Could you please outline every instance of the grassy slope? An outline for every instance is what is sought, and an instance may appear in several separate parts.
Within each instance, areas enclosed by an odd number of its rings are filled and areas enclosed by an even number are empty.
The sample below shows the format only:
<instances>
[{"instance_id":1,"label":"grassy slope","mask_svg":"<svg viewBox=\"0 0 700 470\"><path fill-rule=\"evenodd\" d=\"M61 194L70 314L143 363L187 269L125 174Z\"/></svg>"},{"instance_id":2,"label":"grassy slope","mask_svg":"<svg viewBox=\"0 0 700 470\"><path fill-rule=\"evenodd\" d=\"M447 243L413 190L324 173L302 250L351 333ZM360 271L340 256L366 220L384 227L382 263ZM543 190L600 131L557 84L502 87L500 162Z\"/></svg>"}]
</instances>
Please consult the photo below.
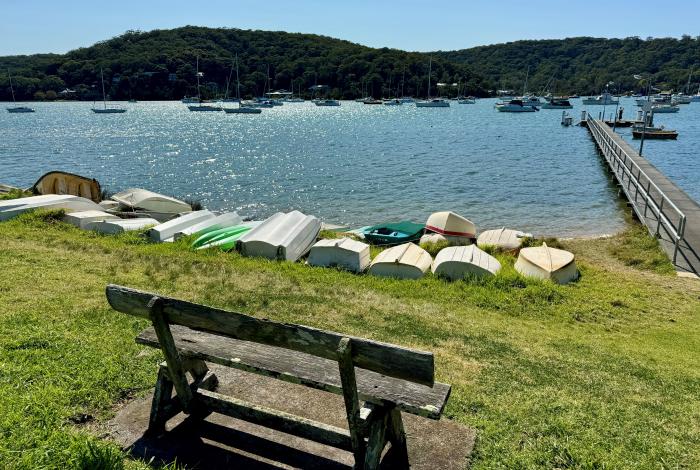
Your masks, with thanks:
<instances>
[{"instance_id":1,"label":"grassy slope","mask_svg":"<svg viewBox=\"0 0 700 470\"><path fill-rule=\"evenodd\" d=\"M447 283L429 276L421 281L386 280L300 265L242 258L234 254L192 253L179 244L149 245L133 235L106 238L57 223L47 224L35 216L0 224L0 447L0 468L85 467L91 461L121 461L115 447L96 440L72 424L88 414L101 423L110 415L114 403L148 390L154 383L158 354L136 346L132 339L146 323L111 311L104 298L104 286L111 281L280 320L302 323L433 351L436 355L438 379L454 386L446 416L479 430L474 468L700 468L700 282L628 267L610 252L621 253L629 264L642 265L652 251L634 253L643 232L630 231L613 239L562 242L578 256L583 279L566 287L524 280L509 267L495 281Z\"/></svg>"}]
</instances>

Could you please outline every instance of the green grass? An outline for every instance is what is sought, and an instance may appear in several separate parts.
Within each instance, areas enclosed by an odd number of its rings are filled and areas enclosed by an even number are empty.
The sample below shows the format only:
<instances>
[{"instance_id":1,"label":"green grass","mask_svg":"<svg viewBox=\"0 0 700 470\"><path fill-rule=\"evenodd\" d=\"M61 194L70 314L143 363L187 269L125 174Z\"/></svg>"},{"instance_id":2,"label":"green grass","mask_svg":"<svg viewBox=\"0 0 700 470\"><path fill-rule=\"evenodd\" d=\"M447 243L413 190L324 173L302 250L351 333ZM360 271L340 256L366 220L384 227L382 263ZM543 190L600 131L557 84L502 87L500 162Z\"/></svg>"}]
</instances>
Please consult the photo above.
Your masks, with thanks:
<instances>
[{"instance_id":1,"label":"green grass","mask_svg":"<svg viewBox=\"0 0 700 470\"><path fill-rule=\"evenodd\" d=\"M29 214L0 225L0 468L146 468L146 463L127 460L114 444L96 437L119 403L147 392L154 384L159 353L137 346L132 339L148 322L111 311L103 295L106 283L116 283L274 319L325 328L435 352L437 379L454 385L445 416L478 430L473 469L507 468L699 468L700 459L700 282L668 275L662 263L628 261L633 258L651 260L661 256L657 246L633 226L623 234L608 239L560 241L563 247L576 253L581 279L565 287L523 278L512 269L513 256L497 255L505 268L493 279L450 283L429 275L418 282L384 279L333 270L247 258L214 250L193 252L183 243L152 245L139 234L107 236L77 230L47 215Z\"/></svg>"}]
</instances>

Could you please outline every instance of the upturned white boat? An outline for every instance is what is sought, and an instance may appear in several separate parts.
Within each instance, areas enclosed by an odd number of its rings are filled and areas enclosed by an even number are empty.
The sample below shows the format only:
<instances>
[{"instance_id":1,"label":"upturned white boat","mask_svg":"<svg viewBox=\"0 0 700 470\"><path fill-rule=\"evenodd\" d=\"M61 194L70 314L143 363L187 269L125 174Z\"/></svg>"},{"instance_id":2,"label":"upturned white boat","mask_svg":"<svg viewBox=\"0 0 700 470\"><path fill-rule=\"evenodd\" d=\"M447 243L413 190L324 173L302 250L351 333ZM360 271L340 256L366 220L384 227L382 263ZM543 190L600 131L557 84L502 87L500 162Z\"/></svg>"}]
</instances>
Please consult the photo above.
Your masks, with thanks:
<instances>
[{"instance_id":1,"label":"upturned white boat","mask_svg":"<svg viewBox=\"0 0 700 470\"><path fill-rule=\"evenodd\" d=\"M468 219L460 215L450 211L444 211L440 212L436 212L430 215L426 222L425 230L436 233L445 237L450 244L465 245L471 243L471 239L476 238L476 227L474 223Z\"/></svg>"},{"instance_id":2,"label":"upturned white boat","mask_svg":"<svg viewBox=\"0 0 700 470\"><path fill-rule=\"evenodd\" d=\"M508 229L504 228L493 230L488 230L481 233L477 239L477 246L481 248L490 247L503 251L509 251L518 250L522 245L524 239L532 235L516 230Z\"/></svg>"},{"instance_id":3,"label":"upturned white boat","mask_svg":"<svg viewBox=\"0 0 700 470\"><path fill-rule=\"evenodd\" d=\"M174 240L177 240L182 237L216 230L228 227L239 225L243 223L242 217L235 212L229 212L227 213L221 214L184 228L175 233Z\"/></svg>"},{"instance_id":4,"label":"upturned white boat","mask_svg":"<svg viewBox=\"0 0 700 470\"><path fill-rule=\"evenodd\" d=\"M582 105L614 105L620 102L612 95L606 92L598 96L594 97L590 97L582 98Z\"/></svg>"},{"instance_id":5,"label":"upturned white boat","mask_svg":"<svg viewBox=\"0 0 700 470\"><path fill-rule=\"evenodd\" d=\"M517 260L514 266L517 271L523 275L540 279L549 280L561 284L565 284L578 278L578 272L573 254L567 251L548 247L544 242L541 247L530 247L521 249Z\"/></svg>"},{"instance_id":6,"label":"upturned white boat","mask_svg":"<svg viewBox=\"0 0 700 470\"><path fill-rule=\"evenodd\" d=\"M409 242L384 250L371 262L369 270L370 274L382 277L392 277L404 279L417 279L422 277L430 268L432 263L432 259L429 253L415 244Z\"/></svg>"},{"instance_id":7,"label":"upturned white boat","mask_svg":"<svg viewBox=\"0 0 700 470\"><path fill-rule=\"evenodd\" d=\"M47 210L62 209L68 212L95 210L101 210L101 207L90 199L72 195L55 195L51 194L15 199L4 201L0 201L0 221L7 220L30 210L43 209Z\"/></svg>"},{"instance_id":8,"label":"upturned white boat","mask_svg":"<svg viewBox=\"0 0 700 470\"><path fill-rule=\"evenodd\" d=\"M95 223L107 220L115 220L119 217L100 210L90 210L86 211L79 211L70 213L65 215L63 221L84 230L91 230Z\"/></svg>"},{"instance_id":9,"label":"upturned white boat","mask_svg":"<svg viewBox=\"0 0 700 470\"><path fill-rule=\"evenodd\" d=\"M526 105L520 99L514 99L507 102L498 103L495 105L496 109L500 112L509 112L513 113L528 112L533 112L538 111L537 107Z\"/></svg>"},{"instance_id":10,"label":"upturned white boat","mask_svg":"<svg viewBox=\"0 0 700 470\"><path fill-rule=\"evenodd\" d=\"M105 220L94 223L91 228L99 233L110 234L118 234L123 232L140 230L159 225L159 222L152 218L134 218L132 219L123 219Z\"/></svg>"},{"instance_id":11,"label":"upturned white boat","mask_svg":"<svg viewBox=\"0 0 700 470\"><path fill-rule=\"evenodd\" d=\"M120 203L120 210L148 215L159 220L164 221L168 220L183 212L190 212L192 209L190 205L180 200L144 189L131 188L113 195L111 199Z\"/></svg>"},{"instance_id":12,"label":"upturned white boat","mask_svg":"<svg viewBox=\"0 0 700 470\"><path fill-rule=\"evenodd\" d=\"M482 277L495 275L501 268L501 266L497 259L483 251L473 244L469 246L462 246L448 247L441 250L437 255L432 265L432 272L438 276L453 280L458 280L470 276Z\"/></svg>"},{"instance_id":13,"label":"upturned white boat","mask_svg":"<svg viewBox=\"0 0 700 470\"><path fill-rule=\"evenodd\" d=\"M197 211L189 212L181 216L174 218L151 229L148 234L153 241L160 242L173 241L173 238L176 233L191 226L213 218L216 216L208 210L199 210Z\"/></svg>"},{"instance_id":14,"label":"upturned white boat","mask_svg":"<svg viewBox=\"0 0 700 470\"><path fill-rule=\"evenodd\" d=\"M307 262L310 266L333 267L337 267L358 273L364 271L370 263L370 249L369 245L349 238L342 238L340 239L322 239L312 246Z\"/></svg>"},{"instance_id":15,"label":"upturned white boat","mask_svg":"<svg viewBox=\"0 0 700 470\"><path fill-rule=\"evenodd\" d=\"M238 240L237 247L241 254L245 256L257 256L272 259L295 261L308 252L315 240L321 228L321 221L313 216L306 215L298 211L294 211L287 213L276 213L262 223L245 234Z\"/></svg>"}]
</instances>

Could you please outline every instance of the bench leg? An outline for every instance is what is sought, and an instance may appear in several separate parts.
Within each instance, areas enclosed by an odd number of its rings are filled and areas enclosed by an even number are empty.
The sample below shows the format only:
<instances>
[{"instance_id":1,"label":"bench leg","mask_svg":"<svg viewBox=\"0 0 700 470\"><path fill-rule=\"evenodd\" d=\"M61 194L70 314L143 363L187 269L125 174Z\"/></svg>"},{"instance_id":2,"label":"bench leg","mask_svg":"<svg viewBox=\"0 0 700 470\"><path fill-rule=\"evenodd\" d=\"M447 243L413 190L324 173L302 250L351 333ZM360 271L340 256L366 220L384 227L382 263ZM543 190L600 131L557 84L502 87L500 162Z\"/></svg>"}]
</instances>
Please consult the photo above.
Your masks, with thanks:
<instances>
[{"instance_id":1,"label":"bench leg","mask_svg":"<svg viewBox=\"0 0 700 470\"><path fill-rule=\"evenodd\" d=\"M388 422L389 420L389 440L391 443L390 455L392 462L392 468L396 468L409 469L409 464L406 435L403 424L400 410L394 407L389 413Z\"/></svg>"},{"instance_id":2,"label":"bench leg","mask_svg":"<svg viewBox=\"0 0 700 470\"><path fill-rule=\"evenodd\" d=\"M364 470L378 470L383 450L387 442L387 426L389 418L389 413L385 410L379 409L375 409L375 414L371 419L369 424L367 445L364 462Z\"/></svg>"},{"instance_id":3,"label":"bench leg","mask_svg":"<svg viewBox=\"0 0 700 470\"><path fill-rule=\"evenodd\" d=\"M173 383L170 378L166 366L161 365L158 372L158 376L153 397L148 429L148 433L155 435L159 435L165 433L165 424L170 417L166 410L169 404L172 404L172 399Z\"/></svg>"}]
</instances>

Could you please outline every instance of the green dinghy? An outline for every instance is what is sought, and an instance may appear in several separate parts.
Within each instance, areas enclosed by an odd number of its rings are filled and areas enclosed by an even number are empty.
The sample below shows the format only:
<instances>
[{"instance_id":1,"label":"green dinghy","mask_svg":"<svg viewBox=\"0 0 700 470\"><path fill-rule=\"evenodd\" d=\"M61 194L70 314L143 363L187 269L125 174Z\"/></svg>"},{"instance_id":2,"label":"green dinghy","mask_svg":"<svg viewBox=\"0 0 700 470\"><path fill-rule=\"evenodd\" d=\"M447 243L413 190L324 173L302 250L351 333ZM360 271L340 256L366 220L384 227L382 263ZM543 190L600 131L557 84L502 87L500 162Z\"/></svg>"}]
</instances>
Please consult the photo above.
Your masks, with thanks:
<instances>
[{"instance_id":1,"label":"green dinghy","mask_svg":"<svg viewBox=\"0 0 700 470\"><path fill-rule=\"evenodd\" d=\"M194 240L191 247L197 250L211 248L215 247L223 251L228 251L234 248L237 240L244 234L261 222L249 222L244 224L215 230L205 233Z\"/></svg>"}]
</instances>

